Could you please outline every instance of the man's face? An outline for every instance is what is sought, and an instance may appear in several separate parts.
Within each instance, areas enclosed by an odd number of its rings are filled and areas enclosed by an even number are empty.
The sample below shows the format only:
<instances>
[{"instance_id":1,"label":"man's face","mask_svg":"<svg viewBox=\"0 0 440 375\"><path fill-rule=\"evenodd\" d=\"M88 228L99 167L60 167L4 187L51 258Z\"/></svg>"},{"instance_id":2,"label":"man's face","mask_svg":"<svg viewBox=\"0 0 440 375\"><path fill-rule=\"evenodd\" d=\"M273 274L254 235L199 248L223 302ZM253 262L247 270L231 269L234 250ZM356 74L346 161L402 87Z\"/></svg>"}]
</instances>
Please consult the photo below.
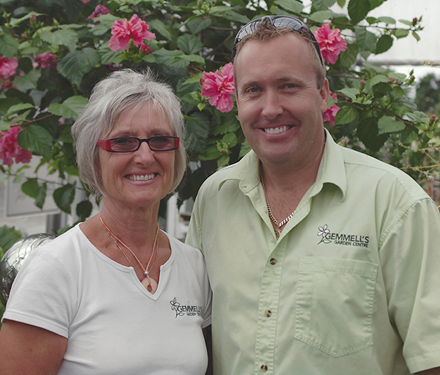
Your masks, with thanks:
<instances>
[{"instance_id":1,"label":"man's face","mask_svg":"<svg viewBox=\"0 0 440 375\"><path fill-rule=\"evenodd\" d=\"M246 43L235 60L236 90L239 119L244 133L250 145L265 165L290 168L297 166L302 168L311 162L320 160L325 142L322 115L326 111L329 94L328 82L326 79L322 88L318 88L316 71L312 62L312 51L306 42L292 32L266 41L253 40Z\"/></svg>"}]
</instances>

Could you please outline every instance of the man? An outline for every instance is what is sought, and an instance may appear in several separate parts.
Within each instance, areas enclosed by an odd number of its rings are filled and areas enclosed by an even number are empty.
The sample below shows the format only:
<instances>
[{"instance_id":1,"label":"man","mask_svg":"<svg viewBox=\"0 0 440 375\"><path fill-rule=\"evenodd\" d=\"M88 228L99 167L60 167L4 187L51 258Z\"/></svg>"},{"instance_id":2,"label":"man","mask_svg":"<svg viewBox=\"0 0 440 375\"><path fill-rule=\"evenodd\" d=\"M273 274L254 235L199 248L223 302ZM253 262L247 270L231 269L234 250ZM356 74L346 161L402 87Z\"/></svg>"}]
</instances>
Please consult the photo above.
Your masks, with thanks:
<instances>
[{"instance_id":1,"label":"man","mask_svg":"<svg viewBox=\"0 0 440 375\"><path fill-rule=\"evenodd\" d=\"M362 154L338 146L324 129L322 115L327 107L329 88L318 46L310 30L300 21L290 17L276 16L256 20L243 27L237 36L233 54L238 112L243 131L252 149L241 161L216 173L205 182L197 198L186 241L204 252L213 291L213 317L214 375L275 374L279 375L404 374L415 373L440 374L440 218L436 205L411 178L395 168Z\"/></svg>"}]
</instances>

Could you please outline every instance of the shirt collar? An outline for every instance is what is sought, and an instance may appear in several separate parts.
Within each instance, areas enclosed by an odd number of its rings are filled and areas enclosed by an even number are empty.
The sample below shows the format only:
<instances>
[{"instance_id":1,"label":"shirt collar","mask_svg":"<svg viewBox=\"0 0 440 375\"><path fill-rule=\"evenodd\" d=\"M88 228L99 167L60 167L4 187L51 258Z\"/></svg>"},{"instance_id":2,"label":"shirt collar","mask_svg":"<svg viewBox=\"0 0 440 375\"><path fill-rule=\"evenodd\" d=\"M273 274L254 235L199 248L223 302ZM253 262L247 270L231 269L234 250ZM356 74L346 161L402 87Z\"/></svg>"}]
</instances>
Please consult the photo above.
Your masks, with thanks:
<instances>
[{"instance_id":1,"label":"shirt collar","mask_svg":"<svg viewBox=\"0 0 440 375\"><path fill-rule=\"evenodd\" d=\"M337 145L328 131L325 128L326 136L326 142L323 155L321 161L318 171L316 182L311 188L311 194L316 196L322 189L323 185L327 183L336 185L341 191L343 200L345 199L347 187L347 180L345 168L344 158L342 154L341 146ZM230 170L219 182L218 189L219 191L227 180L238 180L240 189L246 194L254 188L260 183L259 165L259 160L255 152L252 150L236 164L226 168Z\"/></svg>"}]
</instances>

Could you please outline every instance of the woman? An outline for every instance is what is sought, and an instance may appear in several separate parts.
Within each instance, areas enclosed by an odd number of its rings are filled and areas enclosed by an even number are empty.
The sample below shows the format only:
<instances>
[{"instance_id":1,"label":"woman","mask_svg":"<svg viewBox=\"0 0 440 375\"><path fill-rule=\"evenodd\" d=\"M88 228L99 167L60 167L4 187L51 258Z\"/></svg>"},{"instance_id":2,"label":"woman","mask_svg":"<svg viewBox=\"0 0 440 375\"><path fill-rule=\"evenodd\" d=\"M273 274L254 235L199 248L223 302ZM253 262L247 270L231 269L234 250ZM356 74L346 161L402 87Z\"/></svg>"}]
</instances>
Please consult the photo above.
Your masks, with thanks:
<instances>
[{"instance_id":1,"label":"woman","mask_svg":"<svg viewBox=\"0 0 440 375\"><path fill-rule=\"evenodd\" d=\"M77 144L77 153L81 179L102 201L101 212L31 253L14 281L0 333L0 374L7 374L204 374L207 366L207 356L202 329L210 324L210 289L201 253L160 231L157 223L160 200L177 187L184 173L185 165L185 151L182 144L183 120L178 100L166 84L156 82L151 72L137 73L128 69L114 73L96 85L87 106L71 129Z\"/></svg>"}]
</instances>

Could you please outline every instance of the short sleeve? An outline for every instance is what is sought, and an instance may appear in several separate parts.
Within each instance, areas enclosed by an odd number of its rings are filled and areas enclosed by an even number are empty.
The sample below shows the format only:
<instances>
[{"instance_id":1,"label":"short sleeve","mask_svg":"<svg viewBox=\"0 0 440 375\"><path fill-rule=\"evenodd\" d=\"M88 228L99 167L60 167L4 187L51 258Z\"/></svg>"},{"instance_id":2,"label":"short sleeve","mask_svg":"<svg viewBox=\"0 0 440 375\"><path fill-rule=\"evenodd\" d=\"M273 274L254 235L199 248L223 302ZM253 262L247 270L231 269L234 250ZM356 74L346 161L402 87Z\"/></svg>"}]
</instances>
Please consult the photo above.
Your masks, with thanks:
<instances>
[{"instance_id":1,"label":"short sleeve","mask_svg":"<svg viewBox=\"0 0 440 375\"><path fill-rule=\"evenodd\" d=\"M74 301L77 294L71 265L59 258L56 253L56 245L53 240L51 243L35 249L27 258L13 283L3 318L28 324L45 329L67 338L69 334L69 327L74 315Z\"/></svg>"},{"instance_id":2,"label":"short sleeve","mask_svg":"<svg viewBox=\"0 0 440 375\"><path fill-rule=\"evenodd\" d=\"M433 201L427 198L418 201L402 213L387 235L380 250L380 254L391 322L397 329L404 343L403 352L408 367L412 373L435 367L440 366L440 229L440 217L439 212Z\"/></svg>"}]
</instances>

